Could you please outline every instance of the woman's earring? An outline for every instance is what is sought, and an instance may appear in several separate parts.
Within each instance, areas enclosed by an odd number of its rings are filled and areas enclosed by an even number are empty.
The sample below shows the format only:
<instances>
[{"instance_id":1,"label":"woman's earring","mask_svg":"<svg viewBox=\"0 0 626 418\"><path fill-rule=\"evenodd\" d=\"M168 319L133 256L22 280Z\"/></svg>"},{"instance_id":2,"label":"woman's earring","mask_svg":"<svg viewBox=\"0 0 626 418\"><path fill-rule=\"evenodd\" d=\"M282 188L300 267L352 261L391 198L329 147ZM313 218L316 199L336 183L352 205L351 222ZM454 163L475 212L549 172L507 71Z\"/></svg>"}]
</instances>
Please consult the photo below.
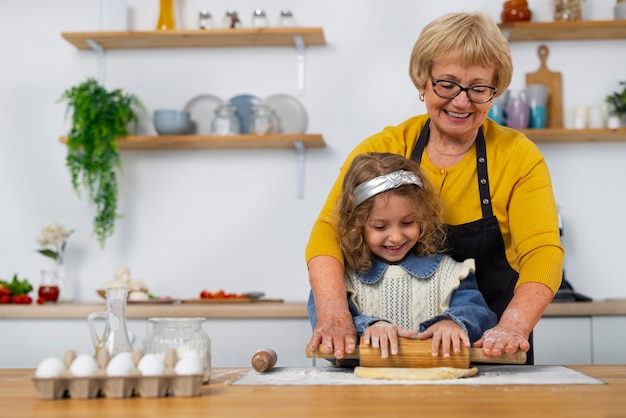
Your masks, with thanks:
<instances>
[{"instance_id":1,"label":"woman's earring","mask_svg":"<svg viewBox=\"0 0 626 418\"><path fill-rule=\"evenodd\" d=\"M424 92L420 92L419 97L420 101L424 102L425 98Z\"/></svg>"}]
</instances>

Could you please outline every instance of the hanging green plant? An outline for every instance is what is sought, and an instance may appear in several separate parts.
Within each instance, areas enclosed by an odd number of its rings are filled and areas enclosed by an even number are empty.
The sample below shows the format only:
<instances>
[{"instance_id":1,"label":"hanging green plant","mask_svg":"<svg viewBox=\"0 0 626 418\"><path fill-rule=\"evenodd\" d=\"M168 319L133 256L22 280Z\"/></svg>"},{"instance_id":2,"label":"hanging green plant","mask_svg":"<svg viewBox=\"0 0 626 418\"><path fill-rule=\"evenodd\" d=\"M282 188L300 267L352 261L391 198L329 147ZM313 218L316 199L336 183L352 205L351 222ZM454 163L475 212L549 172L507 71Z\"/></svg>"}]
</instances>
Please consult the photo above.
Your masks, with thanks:
<instances>
[{"instance_id":1,"label":"hanging green plant","mask_svg":"<svg viewBox=\"0 0 626 418\"><path fill-rule=\"evenodd\" d=\"M135 95L125 93L120 89L108 91L93 78L90 79L66 90L58 101L67 101L67 113L72 112L72 121L67 143L68 150L66 160L66 164L70 172L73 189L80 197L83 190L87 191L89 200L95 207L96 212L93 222L93 230L101 246L113 234L115 221L119 216L117 212L118 188L117 175L123 171L118 151L118 139L128 135L127 126L133 121L136 132L138 119L134 109L143 109L143 105Z\"/></svg>"},{"instance_id":2,"label":"hanging green plant","mask_svg":"<svg viewBox=\"0 0 626 418\"><path fill-rule=\"evenodd\" d=\"M622 117L626 115L626 81L620 81L619 84L625 87L623 89L620 93L617 91L606 97L606 102L610 104L613 108L613 111L618 115Z\"/></svg>"}]
</instances>

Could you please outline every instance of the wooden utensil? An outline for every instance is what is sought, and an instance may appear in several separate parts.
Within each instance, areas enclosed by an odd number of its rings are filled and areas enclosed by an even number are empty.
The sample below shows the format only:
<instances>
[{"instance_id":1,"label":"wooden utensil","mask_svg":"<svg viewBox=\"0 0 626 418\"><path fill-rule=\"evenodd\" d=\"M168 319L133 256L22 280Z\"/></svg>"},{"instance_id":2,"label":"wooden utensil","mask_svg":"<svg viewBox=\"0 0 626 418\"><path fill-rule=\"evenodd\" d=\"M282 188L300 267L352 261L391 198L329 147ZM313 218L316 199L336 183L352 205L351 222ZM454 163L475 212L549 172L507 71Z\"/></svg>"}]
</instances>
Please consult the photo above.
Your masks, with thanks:
<instances>
[{"instance_id":1,"label":"wooden utensil","mask_svg":"<svg viewBox=\"0 0 626 418\"><path fill-rule=\"evenodd\" d=\"M540 45L538 48L538 54L541 64L537 72L526 74L526 85L535 84L545 85L548 89L547 110L547 128L563 128L562 101L562 80L561 73L551 71L546 67L546 62L549 51L547 45Z\"/></svg>"},{"instance_id":2,"label":"wooden utensil","mask_svg":"<svg viewBox=\"0 0 626 418\"><path fill-rule=\"evenodd\" d=\"M403 338L398 338L398 355L390 355L385 359L381 358L380 350L363 344L362 342L355 353L346 354L346 359L360 359L360 366L369 367L391 367L414 368L449 367L460 368L469 368L471 363L525 364L526 360L526 353L522 351L511 354L503 354L501 358L483 356L482 349L474 348L468 348L463 345L460 354L451 353L450 357L446 357L440 352L438 356L432 356L432 341ZM325 353L320 345L317 350L311 351L307 345L306 354L308 358L324 358L329 359L334 358L334 352Z\"/></svg>"}]
</instances>

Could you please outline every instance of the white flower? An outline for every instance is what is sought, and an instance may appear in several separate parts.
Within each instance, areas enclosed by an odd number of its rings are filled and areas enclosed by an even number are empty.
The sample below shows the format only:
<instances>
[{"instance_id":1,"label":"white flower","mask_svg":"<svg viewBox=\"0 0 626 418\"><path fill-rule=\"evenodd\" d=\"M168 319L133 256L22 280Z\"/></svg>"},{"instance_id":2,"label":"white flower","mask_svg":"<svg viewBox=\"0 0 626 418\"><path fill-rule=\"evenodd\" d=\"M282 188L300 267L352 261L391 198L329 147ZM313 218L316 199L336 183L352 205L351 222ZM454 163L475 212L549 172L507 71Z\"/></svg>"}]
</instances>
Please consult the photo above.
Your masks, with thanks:
<instances>
[{"instance_id":1,"label":"white flower","mask_svg":"<svg viewBox=\"0 0 626 418\"><path fill-rule=\"evenodd\" d=\"M52 222L43 228L37 238L37 242L44 248L37 250L40 254L53 259L58 263L62 264L65 250L66 242L69 236L72 234L73 230L69 231L58 223Z\"/></svg>"},{"instance_id":2,"label":"white flower","mask_svg":"<svg viewBox=\"0 0 626 418\"><path fill-rule=\"evenodd\" d=\"M61 244L66 241L69 236L71 232L67 230L61 225L55 222L52 222L42 229L37 239L38 243L43 246L54 245L52 246L57 246Z\"/></svg>"}]
</instances>

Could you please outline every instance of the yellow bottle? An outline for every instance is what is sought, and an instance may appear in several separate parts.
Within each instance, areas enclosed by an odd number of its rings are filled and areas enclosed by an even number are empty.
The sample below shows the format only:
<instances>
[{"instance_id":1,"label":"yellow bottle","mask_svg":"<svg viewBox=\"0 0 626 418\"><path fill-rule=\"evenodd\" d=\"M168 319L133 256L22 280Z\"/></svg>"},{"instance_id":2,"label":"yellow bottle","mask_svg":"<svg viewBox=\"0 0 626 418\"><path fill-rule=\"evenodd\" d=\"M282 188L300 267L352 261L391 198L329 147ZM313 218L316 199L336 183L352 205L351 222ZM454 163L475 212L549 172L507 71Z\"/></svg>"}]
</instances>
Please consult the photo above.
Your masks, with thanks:
<instances>
[{"instance_id":1,"label":"yellow bottle","mask_svg":"<svg viewBox=\"0 0 626 418\"><path fill-rule=\"evenodd\" d=\"M174 0L160 0L160 10L159 17L157 25L156 30L171 30L175 29L174 6Z\"/></svg>"}]
</instances>

